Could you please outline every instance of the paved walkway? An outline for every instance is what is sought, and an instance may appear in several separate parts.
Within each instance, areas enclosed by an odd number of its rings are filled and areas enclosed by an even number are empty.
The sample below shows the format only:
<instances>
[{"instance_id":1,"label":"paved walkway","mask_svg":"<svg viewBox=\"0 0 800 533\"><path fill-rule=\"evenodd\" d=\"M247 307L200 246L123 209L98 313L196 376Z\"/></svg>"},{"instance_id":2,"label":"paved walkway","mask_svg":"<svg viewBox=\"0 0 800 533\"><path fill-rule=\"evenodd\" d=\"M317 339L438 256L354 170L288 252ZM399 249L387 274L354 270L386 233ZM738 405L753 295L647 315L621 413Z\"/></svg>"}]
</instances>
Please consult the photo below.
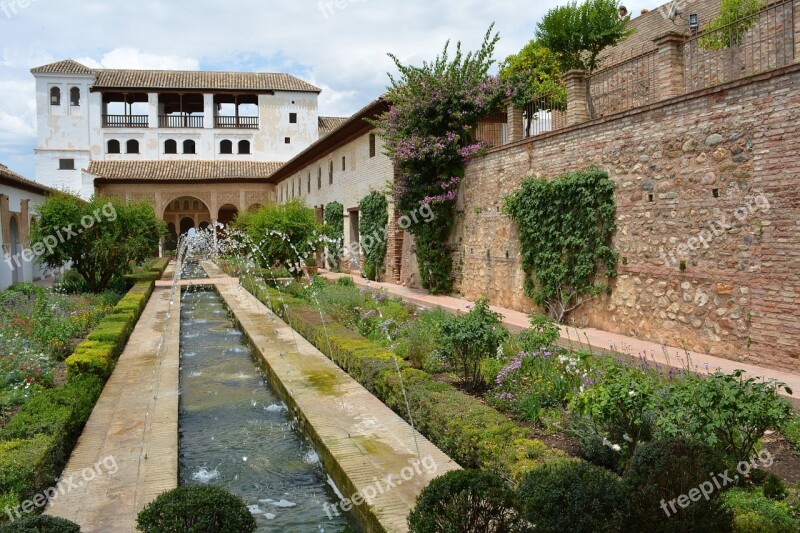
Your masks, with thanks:
<instances>
[{"instance_id":1,"label":"paved walkway","mask_svg":"<svg viewBox=\"0 0 800 533\"><path fill-rule=\"evenodd\" d=\"M61 483L67 493L54 500L46 513L75 521L85 533L100 532L134 532L137 513L159 494L177 486L178 465L179 308L174 305L168 317L171 288L161 286L155 289L93 412L63 473ZM159 353L158 348L165 330L167 339ZM75 486L69 484L70 477Z\"/></svg>"},{"instance_id":2,"label":"paved walkway","mask_svg":"<svg viewBox=\"0 0 800 533\"><path fill-rule=\"evenodd\" d=\"M218 290L250 341L251 345L267 364L269 377L274 389L302 422L304 433L313 441L326 469L341 491L348 497L355 494L371 497L373 503L353 506L366 531L408 532L407 516L414 506L418 495L432 479L460 466L420 434L415 434L407 423L274 314L249 292L231 283L229 278L208 264L204 264Z\"/></svg>"},{"instance_id":3,"label":"paved walkway","mask_svg":"<svg viewBox=\"0 0 800 533\"><path fill-rule=\"evenodd\" d=\"M681 348L663 346L659 344L592 328L577 328L561 326L561 344L585 348L589 346L595 351L615 351L635 356L644 355L665 366L677 368L685 368L688 359L696 369L702 372L713 372L719 370L730 373L738 369L744 370L750 375L783 382L792 389L793 395L785 394L795 406L800 407L800 375L729 360L697 352L688 352ZM401 297L407 301L424 308L432 308L437 307L452 313L466 313L474 302L450 296L433 296L422 290L410 288L389 283L370 282L361 277L351 276L357 285L363 286L369 284L373 287L386 289L390 294ZM492 306L492 309L502 314L504 318L504 325L510 330L516 332L529 327L529 315L515 310ZM324 277L334 280L347 274L323 273Z\"/></svg>"}]
</instances>

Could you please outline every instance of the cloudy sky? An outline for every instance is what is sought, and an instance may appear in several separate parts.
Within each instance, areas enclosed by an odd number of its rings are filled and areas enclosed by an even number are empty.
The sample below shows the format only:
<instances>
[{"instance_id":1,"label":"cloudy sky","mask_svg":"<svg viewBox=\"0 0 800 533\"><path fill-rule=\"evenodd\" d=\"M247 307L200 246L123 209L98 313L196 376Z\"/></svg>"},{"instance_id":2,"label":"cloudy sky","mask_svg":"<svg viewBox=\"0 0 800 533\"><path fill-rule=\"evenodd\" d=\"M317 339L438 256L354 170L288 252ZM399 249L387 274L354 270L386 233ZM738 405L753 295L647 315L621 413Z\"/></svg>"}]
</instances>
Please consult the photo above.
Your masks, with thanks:
<instances>
[{"instance_id":1,"label":"cloudy sky","mask_svg":"<svg viewBox=\"0 0 800 533\"><path fill-rule=\"evenodd\" d=\"M325 115L349 115L383 92L388 82L387 73L394 68L386 53L391 52L408 64L434 58L447 40L461 41L468 50L477 47L490 23L495 22L501 37L497 53L498 60L519 50L533 35L535 25L548 9L567 0L215 0L0 0L0 162L28 177L34 178L35 117L34 84L30 68L69 57L92 67L119 68L184 69L289 72L322 88L319 111ZM644 8L652 9L667 0L624 0L631 13L637 14Z\"/></svg>"}]
</instances>

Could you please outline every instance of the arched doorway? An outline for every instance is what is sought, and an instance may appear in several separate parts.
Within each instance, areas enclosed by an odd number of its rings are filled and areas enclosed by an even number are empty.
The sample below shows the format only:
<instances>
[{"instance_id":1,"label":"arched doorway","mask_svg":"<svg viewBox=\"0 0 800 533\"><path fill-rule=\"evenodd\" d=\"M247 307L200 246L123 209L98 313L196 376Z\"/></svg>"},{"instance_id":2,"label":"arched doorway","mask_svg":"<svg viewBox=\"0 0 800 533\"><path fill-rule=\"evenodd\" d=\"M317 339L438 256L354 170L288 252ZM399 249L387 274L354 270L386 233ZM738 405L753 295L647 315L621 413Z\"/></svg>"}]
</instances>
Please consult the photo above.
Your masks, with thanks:
<instances>
[{"instance_id":1,"label":"arched doorway","mask_svg":"<svg viewBox=\"0 0 800 533\"><path fill-rule=\"evenodd\" d=\"M217 217L218 222L222 224L227 226L231 221L235 219L238 214L238 210L233 204L227 204L222 206L219 210L218 219Z\"/></svg>"},{"instance_id":2,"label":"arched doorway","mask_svg":"<svg viewBox=\"0 0 800 533\"><path fill-rule=\"evenodd\" d=\"M188 233L190 229L194 229L195 227L194 220L189 217L184 217L180 222L180 231L181 235Z\"/></svg>"},{"instance_id":3,"label":"arched doorway","mask_svg":"<svg viewBox=\"0 0 800 533\"><path fill-rule=\"evenodd\" d=\"M10 220L10 234L9 253L12 258L12 277L11 281L13 285L22 281L22 276L21 249L19 239L19 229L16 217L12 216Z\"/></svg>"},{"instance_id":4,"label":"arched doorway","mask_svg":"<svg viewBox=\"0 0 800 533\"><path fill-rule=\"evenodd\" d=\"M175 225L172 221L167 224L168 233L164 245L164 249L170 251L175 251L177 248L177 238L178 236Z\"/></svg>"},{"instance_id":5,"label":"arched doorway","mask_svg":"<svg viewBox=\"0 0 800 533\"><path fill-rule=\"evenodd\" d=\"M163 215L163 219L168 225L170 233L174 238L176 244L170 249L171 242L168 240L173 237L169 237L165 247L169 250L174 249L180 236L186 233L191 229L198 229L204 224L209 225L212 220L209 208L202 200L191 196L181 196L170 201L165 208Z\"/></svg>"}]
</instances>

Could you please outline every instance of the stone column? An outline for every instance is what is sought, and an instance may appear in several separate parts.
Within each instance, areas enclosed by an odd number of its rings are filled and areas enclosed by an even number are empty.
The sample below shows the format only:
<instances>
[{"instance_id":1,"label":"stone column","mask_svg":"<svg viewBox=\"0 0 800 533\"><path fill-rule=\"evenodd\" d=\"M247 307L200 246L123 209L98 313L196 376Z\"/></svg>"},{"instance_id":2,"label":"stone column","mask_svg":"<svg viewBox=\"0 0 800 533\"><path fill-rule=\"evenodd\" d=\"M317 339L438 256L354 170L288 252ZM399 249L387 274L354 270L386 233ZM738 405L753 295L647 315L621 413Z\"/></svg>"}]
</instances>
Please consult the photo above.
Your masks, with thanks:
<instances>
[{"instance_id":1,"label":"stone column","mask_svg":"<svg viewBox=\"0 0 800 533\"><path fill-rule=\"evenodd\" d=\"M20 244L23 246L27 246L29 242L30 231L29 208L30 199L22 199L20 202L20 222L19 227L20 237Z\"/></svg>"},{"instance_id":2,"label":"stone column","mask_svg":"<svg viewBox=\"0 0 800 533\"><path fill-rule=\"evenodd\" d=\"M2 254L10 253L10 242L11 238L10 233L10 223L9 200L9 196L0 193L0 227L2 230Z\"/></svg>"},{"instance_id":3,"label":"stone column","mask_svg":"<svg viewBox=\"0 0 800 533\"><path fill-rule=\"evenodd\" d=\"M214 94L204 94L204 128L211 129L215 127L215 119L214 98Z\"/></svg>"},{"instance_id":4,"label":"stone column","mask_svg":"<svg viewBox=\"0 0 800 533\"><path fill-rule=\"evenodd\" d=\"M573 126L588 121L590 117L588 112L587 91L586 81L587 79L585 71L581 70L570 70L564 74L563 78L567 89L567 126Z\"/></svg>"},{"instance_id":5,"label":"stone column","mask_svg":"<svg viewBox=\"0 0 800 533\"><path fill-rule=\"evenodd\" d=\"M523 124L523 110L516 107L512 101L508 101L507 104L508 136L508 142L511 143L522 140L524 137Z\"/></svg>"},{"instance_id":6,"label":"stone column","mask_svg":"<svg viewBox=\"0 0 800 533\"><path fill-rule=\"evenodd\" d=\"M675 31L670 31L652 40L658 49L655 58L655 75L656 101L664 100L685 94L685 69L684 46L685 36Z\"/></svg>"},{"instance_id":7,"label":"stone column","mask_svg":"<svg viewBox=\"0 0 800 533\"><path fill-rule=\"evenodd\" d=\"M160 127L159 106L159 102L158 93L148 93L148 124L150 128L156 128ZM140 150L144 153L146 149L146 146L142 146Z\"/></svg>"}]
</instances>

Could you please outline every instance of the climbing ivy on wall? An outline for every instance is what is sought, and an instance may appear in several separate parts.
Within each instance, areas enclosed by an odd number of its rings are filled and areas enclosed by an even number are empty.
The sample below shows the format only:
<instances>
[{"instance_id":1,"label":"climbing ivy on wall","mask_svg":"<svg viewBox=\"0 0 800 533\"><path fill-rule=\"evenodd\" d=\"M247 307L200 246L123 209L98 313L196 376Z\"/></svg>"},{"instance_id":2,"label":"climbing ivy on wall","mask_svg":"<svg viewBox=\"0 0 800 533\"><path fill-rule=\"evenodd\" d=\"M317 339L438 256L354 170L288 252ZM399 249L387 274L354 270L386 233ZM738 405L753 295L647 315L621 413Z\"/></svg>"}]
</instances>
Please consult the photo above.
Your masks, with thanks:
<instances>
[{"instance_id":1,"label":"climbing ivy on wall","mask_svg":"<svg viewBox=\"0 0 800 533\"><path fill-rule=\"evenodd\" d=\"M334 241L328 246L329 256L329 268L338 268L339 251L344 247L344 208L342 204L334 201L328 204L324 207L324 215L325 229L327 237Z\"/></svg>"},{"instance_id":2,"label":"climbing ivy on wall","mask_svg":"<svg viewBox=\"0 0 800 533\"><path fill-rule=\"evenodd\" d=\"M545 308L552 319L562 323L569 313L584 303L610 290L607 281L616 276L617 257L612 241L615 230L615 212L614 185L607 173L594 167L584 171L573 172L552 180L529 178L522 182L521 188L504 199L503 211L518 225L523 268L526 274L525 286L526 294L538 305Z\"/></svg>"},{"instance_id":3,"label":"climbing ivy on wall","mask_svg":"<svg viewBox=\"0 0 800 533\"><path fill-rule=\"evenodd\" d=\"M387 155L391 158L399 175L395 182L395 206L400 215L409 217L412 222L408 229L414 236L422 286L435 294L450 293L453 284L451 252L447 244L456 213L456 196L467 160L481 153L486 147L485 143L477 142L471 137L472 129L479 120L494 111L508 94L502 82L495 76L489 75L494 50L499 37L489 28L480 51L464 53L459 43L452 58L447 48L432 62L425 62L419 67L403 65L391 54L400 75L397 79L392 78L387 100L391 102L391 109L373 122L383 138ZM434 217L419 217L420 209L430 209Z\"/></svg>"},{"instance_id":4,"label":"climbing ivy on wall","mask_svg":"<svg viewBox=\"0 0 800 533\"><path fill-rule=\"evenodd\" d=\"M364 256L364 268L367 278L375 281L383 272L383 265L387 250L388 224L388 202L385 196L378 192L372 192L359 202L359 229L361 246Z\"/></svg>"}]
</instances>

